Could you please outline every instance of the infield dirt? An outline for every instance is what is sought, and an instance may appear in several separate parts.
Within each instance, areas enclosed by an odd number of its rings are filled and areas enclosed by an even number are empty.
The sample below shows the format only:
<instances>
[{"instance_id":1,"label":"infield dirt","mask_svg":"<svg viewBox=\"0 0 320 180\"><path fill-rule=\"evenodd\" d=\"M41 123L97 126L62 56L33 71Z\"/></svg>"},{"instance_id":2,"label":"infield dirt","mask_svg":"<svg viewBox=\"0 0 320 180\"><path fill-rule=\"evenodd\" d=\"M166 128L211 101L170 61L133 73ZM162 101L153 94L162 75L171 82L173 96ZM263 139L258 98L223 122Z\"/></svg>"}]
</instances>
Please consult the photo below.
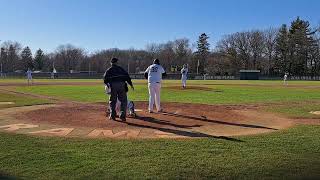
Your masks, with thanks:
<instances>
[{"instance_id":1,"label":"infield dirt","mask_svg":"<svg viewBox=\"0 0 320 180\"><path fill-rule=\"evenodd\" d=\"M167 103L163 103L164 113L153 113L151 114L146 111L147 107L147 102L136 102L136 108L142 110L138 112L138 117L134 118L127 118L127 122L109 120L106 116L106 106L103 104L81 104L71 103L39 106L15 108L12 114L6 113L21 123L31 124L48 127L61 128L70 128L74 129L64 136L80 136L84 137L89 136L95 131L96 137L103 137L105 133L107 137L128 138L180 138L203 137L234 136L265 133L287 128L295 124L292 120L269 113L259 111L258 106L243 106L239 105L235 106L209 105L199 104ZM46 135L46 133L40 133L40 135ZM134 130L134 135L131 134Z\"/></svg>"}]
</instances>

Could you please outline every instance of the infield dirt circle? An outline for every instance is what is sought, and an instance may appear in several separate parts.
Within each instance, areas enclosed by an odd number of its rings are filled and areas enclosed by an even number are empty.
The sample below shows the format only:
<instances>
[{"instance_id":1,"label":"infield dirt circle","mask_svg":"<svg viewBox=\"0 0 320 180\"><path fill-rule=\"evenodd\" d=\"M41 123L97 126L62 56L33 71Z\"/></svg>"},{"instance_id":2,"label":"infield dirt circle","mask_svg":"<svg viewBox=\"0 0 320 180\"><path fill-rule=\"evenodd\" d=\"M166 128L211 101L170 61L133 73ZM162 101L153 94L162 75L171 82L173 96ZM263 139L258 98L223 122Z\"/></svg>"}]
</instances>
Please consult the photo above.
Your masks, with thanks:
<instances>
[{"instance_id":1,"label":"infield dirt circle","mask_svg":"<svg viewBox=\"0 0 320 180\"><path fill-rule=\"evenodd\" d=\"M23 133L30 133L34 135L51 135L73 137L106 138L183 138L206 137L222 138L229 136L247 135L270 132L290 127L294 124L288 119L269 113L258 111L258 107L254 106L244 106L240 105L234 106L193 104L175 103L163 103L164 113L151 113L146 112L147 106L147 102L136 102L136 109L141 110L137 112L137 118L127 118L127 122L109 120L106 116L106 104L84 104L72 103L49 105L44 105L16 108L12 108L1 113L12 118L13 127L7 126L1 125L9 130L17 130L14 125L30 127L30 129L24 129Z\"/></svg>"}]
</instances>

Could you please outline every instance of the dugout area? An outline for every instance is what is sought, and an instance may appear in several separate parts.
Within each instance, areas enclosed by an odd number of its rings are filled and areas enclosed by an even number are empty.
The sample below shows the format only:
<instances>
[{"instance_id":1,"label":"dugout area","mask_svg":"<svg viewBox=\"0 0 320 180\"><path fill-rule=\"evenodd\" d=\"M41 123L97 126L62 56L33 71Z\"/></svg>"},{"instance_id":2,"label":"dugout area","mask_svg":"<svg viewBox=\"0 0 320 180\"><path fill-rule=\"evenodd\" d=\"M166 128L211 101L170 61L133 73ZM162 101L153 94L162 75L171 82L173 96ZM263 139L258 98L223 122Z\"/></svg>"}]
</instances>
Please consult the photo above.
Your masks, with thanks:
<instances>
[{"instance_id":1,"label":"dugout area","mask_svg":"<svg viewBox=\"0 0 320 180\"><path fill-rule=\"evenodd\" d=\"M259 80L260 72L260 70L241 70L239 71L240 75L240 80Z\"/></svg>"}]
</instances>

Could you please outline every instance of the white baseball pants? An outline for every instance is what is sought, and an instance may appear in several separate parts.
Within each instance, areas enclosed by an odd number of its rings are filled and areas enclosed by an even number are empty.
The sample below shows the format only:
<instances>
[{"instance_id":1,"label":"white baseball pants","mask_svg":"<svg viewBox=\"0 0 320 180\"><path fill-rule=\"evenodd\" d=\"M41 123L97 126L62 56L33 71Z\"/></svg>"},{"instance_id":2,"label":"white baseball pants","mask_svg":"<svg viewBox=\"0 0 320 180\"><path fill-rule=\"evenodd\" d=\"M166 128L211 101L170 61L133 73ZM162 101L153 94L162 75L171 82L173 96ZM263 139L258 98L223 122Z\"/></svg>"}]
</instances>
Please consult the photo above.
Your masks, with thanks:
<instances>
[{"instance_id":1,"label":"white baseball pants","mask_svg":"<svg viewBox=\"0 0 320 180\"><path fill-rule=\"evenodd\" d=\"M154 103L156 106L157 111L160 111L161 110L160 101L160 96L161 84L159 83L148 83L149 95L149 105L148 109L149 111L153 111Z\"/></svg>"},{"instance_id":2,"label":"white baseball pants","mask_svg":"<svg viewBox=\"0 0 320 180\"><path fill-rule=\"evenodd\" d=\"M186 87L187 77L182 77L181 81L182 79L182 86L185 87Z\"/></svg>"}]
</instances>

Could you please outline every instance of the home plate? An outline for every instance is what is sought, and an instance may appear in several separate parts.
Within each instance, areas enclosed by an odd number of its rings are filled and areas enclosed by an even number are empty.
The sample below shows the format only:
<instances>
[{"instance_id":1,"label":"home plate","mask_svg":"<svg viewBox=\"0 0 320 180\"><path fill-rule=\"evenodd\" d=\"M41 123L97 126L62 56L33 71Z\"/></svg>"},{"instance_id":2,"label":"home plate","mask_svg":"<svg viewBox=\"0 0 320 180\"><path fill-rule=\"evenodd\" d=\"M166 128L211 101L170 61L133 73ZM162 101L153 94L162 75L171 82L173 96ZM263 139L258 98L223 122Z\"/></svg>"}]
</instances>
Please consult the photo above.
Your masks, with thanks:
<instances>
[{"instance_id":1,"label":"home plate","mask_svg":"<svg viewBox=\"0 0 320 180\"><path fill-rule=\"evenodd\" d=\"M320 111L312 111L309 113L316 115L320 115Z\"/></svg>"},{"instance_id":2,"label":"home plate","mask_svg":"<svg viewBox=\"0 0 320 180\"><path fill-rule=\"evenodd\" d=\"M142 112L144 110L140 109L135 109L136 112Z\"/></svg>"},{"instance_id":3,"label":"home plate","mask_svg":"<svg viewBox=\"0 0 320 180\"><path fill-rule=\"evenodd\" d=\"M0 105L9 105L16 104L14 102L0 102Z\"/></svg>"}]
</instances>

